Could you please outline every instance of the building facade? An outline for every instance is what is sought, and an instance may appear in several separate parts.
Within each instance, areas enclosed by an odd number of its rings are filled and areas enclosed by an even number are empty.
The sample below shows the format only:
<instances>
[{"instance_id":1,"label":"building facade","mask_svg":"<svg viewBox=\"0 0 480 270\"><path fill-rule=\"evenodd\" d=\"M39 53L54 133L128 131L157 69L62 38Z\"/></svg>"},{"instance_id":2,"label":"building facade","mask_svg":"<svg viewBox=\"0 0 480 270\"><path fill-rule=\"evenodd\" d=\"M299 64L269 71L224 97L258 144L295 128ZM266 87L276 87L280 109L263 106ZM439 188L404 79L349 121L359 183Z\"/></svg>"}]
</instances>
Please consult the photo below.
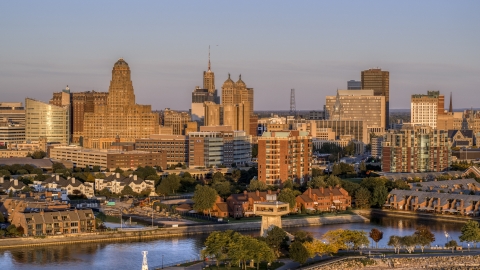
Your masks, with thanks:
<instances>
[{"instance_id":1,"label":"building facade","mask_svg":"<svg viewBox=\"0 0 480 270\"><path fill-rule=\"evenodd\" d=\"M374 89L374 96L385 96L385 126L388 127L389 125L389 71L383 71L377 68L378 69L373 69L365 70L361 72L361 89Z\"/></svg>"},{"instance_id":2,"label":"building facade","mask_svg":"<svg viewBox=\"0 0 480 270\"><path fill-rule=\"evenodd\" d=\"M347 89L350 90L361 90L362 88L362 83L363 82L354 80L350 80L348 81L347 82Z\"/></svg>"},{"instance_id":3,"label":"building facade","mask_svg":"<svg viewBox=\"0 0 480 270\"><path fill-rule=\"evenodd\" d=\"M198 86L196 88L192 93L191 114L191 121L198 121L202 122L205 115L204 112L204 102L212 102L216 104L220 104L220 99L218 96L217 90L215 87L215 76L213 71L211 69L210 56L209 54L208 70L203 72L203 89Z\"/></svg>"},{"instance_id":4,"label":"building facade","mask_svg":"<svg viewBox=\"0 0 480 270\"><path fill-rule=\"evenodd\" d=\"M119 59L115 64L112 71L112 79L110 84L106 106L94 106L94 112L84 112L84 118L83 145L88 148L105 149L114 141L116 136L120 136L124 142L133 142L139 138L147 138L152 134L158 134L159 130L159 117L157 113L152 112L150 105L141 105L135 104L135 98L134 91L131 79L131 72L129 66L123 59Z\"/></svg>"},{"instance_id":5,"label":"building facade","mask_svg":"<svg viewBox=\"0 0 480 270\"><path fill-rule=\"evenodd\" d=\"M25 120L26 124L25 129L25 139L28 141L38 141L41 137L45 137L49 143L54 142L66 145L70 143L70 127L71 123L70 118L70 105L60 106L56 106L32 99L26 97L25 104Z\"/></svg>"},{"instance_id":6,"label":"building facade","mask_svg":"<svg viewBox=\"0 0 480 270\"><path fill-rule=\"evenodd\" d=\"M98 166L103 170L115 170L116 168L127 169L134 169L140 166L144 167L147 166L160 166L165 169L167 165L166 160L166 152L129 151L113 150L104 150L90 149L73 146L58 146L50 149L50 158L60 160L65 160L73 162L74 166L82 168L94 166Z\"/></svg>"},{"instance_id":7,"label":"building facade","mask_svg":"<svg viewBox=\"0 0 480 270\"><path fill-rule=\"evenodd\" d=\"M302 183L308 180L311 174L312 144L312 138L308 132L293 130L291 131L269 132L265 132L258 139L258 180L270 185L278 185L290 179Z\"/></svg>"},{"instance_id":8,"label":"building facade","mask_svg":"<svg viewBox=\"0 0 480 270\"><path fill-rule=\"evenodd\" d=\"M172 135L186 135L185 133L185 129L187 125L187 123L191 121L191 117L188 112L175 111L171 110L168 108L166 108L163 113L163 126L166 127L172 127Z\"/></svg>"},{"instance_id":9,"label":"building facade","mask_svg":"<svg viewBox=\"0 0 480 270\"><path fill-rule=\"evenodd\" d=\"M428 126L404 125L402 129L398 130L389 130L384 136L382 146L382 172L438 172L449 168L451 161L451 145L447 131L434 129Z\"/></svg>"},{"instance_id":10,"label":"building facade","mask_svg":"<svg viewBox=\"0 0 480 270\"><path fill-rule=\"evenodd\" d=\"M386 128L385 123L385 96L374 96L374 90L337 90L337 96L326 96L326 103L325 107L326 117L327 120L357 120L355 121L363 120L367 127L368 128Z\"/></svg>"},{"instance_id":11,"label":"building facade","mask_svg":"<svg viewBox=\"0 0 480 270\"><path fill-rule=\"evenodd\" d=\"M421 94L411 95L411 123L416 124L429 126L435 129L437 128L437 120L439 115L445 114L444 103L444 96L440 95L440 91L428 91L426 95Z\"/></svg>"},{"instance_id":12,"label":"building facade","mask_svg":"<svg viewBox=\"0 0 480 270\"><path fill-rule=\"evenodd\" d=\"M187 136L183 135L159 135L155 134L150 136L150 138L142 139L136 139L135 144L135 149L140 151L157 152L165 152L167 165L171 165L180 163L184 164L188 164L188 140Z\"/></svg>"}]
</instances>

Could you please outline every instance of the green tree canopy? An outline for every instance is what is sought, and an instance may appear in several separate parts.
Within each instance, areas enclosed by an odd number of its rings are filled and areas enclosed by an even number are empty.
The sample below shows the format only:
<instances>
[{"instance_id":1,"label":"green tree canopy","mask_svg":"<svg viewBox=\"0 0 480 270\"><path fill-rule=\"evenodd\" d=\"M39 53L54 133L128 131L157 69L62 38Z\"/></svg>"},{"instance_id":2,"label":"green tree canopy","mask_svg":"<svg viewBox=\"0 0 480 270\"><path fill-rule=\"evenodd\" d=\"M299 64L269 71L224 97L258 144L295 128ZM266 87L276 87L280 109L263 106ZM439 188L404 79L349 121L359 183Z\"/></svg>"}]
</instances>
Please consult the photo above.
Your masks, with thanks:
<instances>
[{"instance_id":1,"label":"green tree canopy","mask_svg":"<svg viewBox=\"0 0 480 270\"><path fill-rule=\"evenodd\" d=\"M401 237L393 235L391 236L390 237L387 245L390 246L394 247L394 251L395 253L400 252L400 249L402 245L401 241Z\"/></svg>"},{"instance_id":2,"label":"green tree canopy","mask_svg":"<svg viewBox=\"0 0 480 270\"><path fill-rule=\"evenodd\" d=\"M475 248L477 247L477 243L480 242L480 229L478 221L470 220L461 228L461 234L459 238L461 242L473 242Z\"/></svg>"},{"instance_id":3,"label":"green tree canopy","mask_svg":"<svg viewBox=\"0 0 480 270\"><path fill-rule=\"evenodd\" d=\"M312 242L314 239L311 233L306 231L301 230L293 233L294 238L295 242L299 242L303 243L308 242Z\"/></svg>"},{"instance_id":4,"label":"green tree canopy","mask_svg":"<svg viewBox=\"0 0 480 270\"><path fill-rule=\"evenodd\" d=\"M325 182L325 176L316 176L312 178L312 180L308 182L308 186L314 189L320 188L322 187L326 187L327 184Z\"/></svg>"},{"instance_id":5,"label":"green tree canopy","mask_svg":"<svg viewBox=\"0 0 480 270\"><path fill-rule=\"evenodd\" d=\"M299 264L304 264L307 260L309 258L308 254L308 250L305 247L302 242L299 242L295 241L290 245L289 250L290 258L294 261L301 263Z\"/></svg>"},{"instance_id":6,"label":"green tree canopy","mask_svg":"<svg viewBox=\"0 0 480 270\"><path fill-rule=\"evenodd\" d=\"M300 193L299 191L295 191L289 188L283 188L278 196L277 200L286 203L288 203L291 211L295 208L296 204L296 196L300 195Z\"/></svg>"},{"instance_id":7,"label":"green tree canopy","mask_svg":"<svg viewBox=\"0 0 480 270\"><path fill-rule=\"evenodd\" d=\"M130 186L126 185L128 186L125 186L121 192L121 195L134 196L136 196L137 195Z\"/></svg>"},{"instance_id":8,"label":"green tree canopy","mask_svg":"<svg viewBox=\"0 0 480 270\"><path fill-rule=\"evenodd\" d=\"M329 187L334 187L338 185L341 185L341 179L338 177L334 175L330 175L327 179L326 181L326 185Z\"/></svg>"},{"instance_id":9,"label":"green tree canopy","mask_svg":"<svg viewBox=\"0 0 480 270\"><path fill-rule=\"evenodd\" d=\"M197 212L201 212L208 211L210 215L211 210L214 205L217 198L217 194L216 190L210 187L209 186L197 185L192 199L194 203L193 207Z\"/></svg>"},{"instance_id":10,"label":"green tree canopy","mask_svg":"<svg viewBox=\"0 0 480 270\"><path fill-rule=\"evenodd\" d=\"M361 187L355 193L355 203L358 208L368 208L370 205L369 201L370 199L371 194L367 188Z\"/></svg>"},{"instance_id":11,"label":"green tree canopy","mask_svg":"<svg viewBox=\"0 0 480 270\"><path fill-rule=\"evenodd\" d=\"M232 193L231 190L232 188L230 182L226 181L222 181L218 182L214 182L212 185L212 189L213 187L221 197L225 199Z\"/></svg>"},{"instance_id":12,"label":"green tree canopy","mask_svg":"<svg viewBox=\"0 0 480 270\"><path fill-rule=\"evenodd\" d=\"M265 237L264 236L265 241L269 247L273 250L276 256L279 257L280 255L280 249L282 245L286 242L288 238L286 233L283 229L276 226L272 226L274 227L267 231Z\"/></svg>"},{"instance_id":13,"label":"green tree canopy","mask_svg":"<svg viewBox=\"0 0 480 270\"><path fill-rule=\"evenodd\" d=\"M258 180L251 180L249 185L247 189L250 191L257 191L255 190L263 191L267 190L267 185L265 183Z\"/></svg>"},{"instance_id":14,"label":"green tree canopy","mask_svg":"<svg viewBox=\"0 0 480 270\"><path fill-rule=\"evenodd\" d=\"M371 205L374 206L380 207L385 204L386 200L388 196L388 191L386 187L384 186L377 186L376 188L375 186L371 199Z\"/></svg>"},{"instance_id":15,"label":"green tree canopy","mask_svg":"<svg viewBox=\"0 0 480 270\"><path fill-rule=\"evenodd\" d=\"M171 174L170 174L165 178L161 180L160 184L156 190L158 194L166 195L175 194L178 189L179 189L181 185L180 182L180 178L177 174L173 173Z\"/></svg>"}]
</instances>

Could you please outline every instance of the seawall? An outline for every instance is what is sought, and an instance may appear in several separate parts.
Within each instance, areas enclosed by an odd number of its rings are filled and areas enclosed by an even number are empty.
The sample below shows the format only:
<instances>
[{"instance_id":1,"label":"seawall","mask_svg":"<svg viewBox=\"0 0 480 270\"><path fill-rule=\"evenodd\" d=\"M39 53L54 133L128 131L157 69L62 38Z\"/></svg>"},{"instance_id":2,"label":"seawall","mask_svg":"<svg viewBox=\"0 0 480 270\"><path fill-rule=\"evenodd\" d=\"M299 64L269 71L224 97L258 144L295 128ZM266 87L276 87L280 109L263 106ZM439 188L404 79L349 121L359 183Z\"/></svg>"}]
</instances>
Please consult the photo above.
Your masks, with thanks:
<instances>
[{"instance_id":1,"label":"seawall","mask_svg":"<svg viewBox=\"0 0 480 270\"><path fill-rule=\"evenodd\" d=\"M26 247L36 247L52 245L64 245L88 243L105 242L138 241L178 236L183 236L209 233L215 231L223 231L227 230L242 231L251 231L260 230L261 222L240 222L238 223L198 225L194 226L161 228L149 230L139 230L131 231L127 230L90 233L84 233L72 235L62 235L48 236L44 238L28 237L0 239L0 249L6 249ZM286 228L293 227L316 226L331 224L354 223L361 223L368 222L368 219L358 215L339 215L341 216L315 217L282 220L282 227Z\"/></svg>"},{"instance_id":2,"label":"seawall","mask_svg":"<svg viewBox=\"0 0 480 270\"><path fill-rule=\"evenodd\" d=\"M435 214L423 213L407 211L387 210L377 209L366 209L362 210L356 210L352 211L357 214L368 218L377 216L396 217L401 217L406 218L428 220L432 220L446 222L465 223L470 220L480 221L479 217L469 217L457 215L445 214Z\"/></svg>"}]
</instances>

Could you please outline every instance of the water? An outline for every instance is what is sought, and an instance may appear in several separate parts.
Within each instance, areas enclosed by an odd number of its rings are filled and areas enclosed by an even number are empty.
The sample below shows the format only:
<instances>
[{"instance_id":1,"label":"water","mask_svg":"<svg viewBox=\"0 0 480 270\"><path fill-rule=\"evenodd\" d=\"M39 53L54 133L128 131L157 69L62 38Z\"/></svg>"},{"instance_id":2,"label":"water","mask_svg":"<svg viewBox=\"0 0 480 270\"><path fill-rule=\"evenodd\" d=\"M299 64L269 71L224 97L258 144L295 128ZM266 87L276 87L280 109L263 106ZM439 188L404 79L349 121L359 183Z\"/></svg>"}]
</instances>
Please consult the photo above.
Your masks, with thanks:
<instances>
[{"instance_id":1,"label":"water","mask_svg":"<svg viewBox=\"0 0 480 270\"><path fill-rule=\"evenodd\" d=\"M195 259L199 259L199 254L207 235L186 236L139 242L85 244L75 245L54 246L0 251L0 269L47 269L52 270L67 269L71 270L98 269L106 270L127 269L140 269L142 262L142 251L148 251L149 267L162 265L162 255L164 265L171 263ZM371 223L360 223L329 225L286 229L290 232L301 230L310 231L317 239L327 231L341 228L346 229L363 230L369 232L372 228L376 228L384 232L384 237L379 243L379 247L386 246L390 235L397 235L402 236L412 234L419 225L427 225L435 235L436 240L433 245L444 245L446 241L445 230L452 239L460 243L458 239L463 223L452 223L432 221L425 221L412 219L392 217L381 217L379 218L372 218ZM256 234L259 232L251 232L248 234Z\"/></svg>"}]
</instances>

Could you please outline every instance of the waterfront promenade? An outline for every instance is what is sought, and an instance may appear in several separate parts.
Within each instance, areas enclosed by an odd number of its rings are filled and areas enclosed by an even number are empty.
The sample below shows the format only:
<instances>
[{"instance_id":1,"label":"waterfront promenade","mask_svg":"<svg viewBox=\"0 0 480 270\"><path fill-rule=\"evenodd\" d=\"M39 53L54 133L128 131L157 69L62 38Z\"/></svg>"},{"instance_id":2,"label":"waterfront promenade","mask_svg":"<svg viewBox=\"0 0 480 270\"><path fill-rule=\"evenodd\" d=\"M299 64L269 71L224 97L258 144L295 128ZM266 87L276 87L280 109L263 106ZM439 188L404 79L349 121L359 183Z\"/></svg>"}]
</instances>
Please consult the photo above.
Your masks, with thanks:
<instances>
[{"instance_id":1,"label":"waterfront promenade","mask_svg":"<svg viewBox=\"0 0 480 270\"><path fill-rule=\"evenodd\" d=\"M247 222L220 224L203 224L194 226L172 227L168 227L155 229L119 230L100 232L65 235L57 235L47 236L43 238L35 237L30 237L8 238L0 240L0 249L7 249L25 247L36 247L52 245L63 245L87 243L104 242L138 241L168 237L202 234L218 231L232 230L237 231L253 231L260 230L261 223L256 221L254 222ZM318 216L314 217L282 219L282 227L287 228L324 225L354 223L365 223L369 220L359 215L354 214L352 215L343 215L322 217Z\"/></svg>"}]
</instances>

